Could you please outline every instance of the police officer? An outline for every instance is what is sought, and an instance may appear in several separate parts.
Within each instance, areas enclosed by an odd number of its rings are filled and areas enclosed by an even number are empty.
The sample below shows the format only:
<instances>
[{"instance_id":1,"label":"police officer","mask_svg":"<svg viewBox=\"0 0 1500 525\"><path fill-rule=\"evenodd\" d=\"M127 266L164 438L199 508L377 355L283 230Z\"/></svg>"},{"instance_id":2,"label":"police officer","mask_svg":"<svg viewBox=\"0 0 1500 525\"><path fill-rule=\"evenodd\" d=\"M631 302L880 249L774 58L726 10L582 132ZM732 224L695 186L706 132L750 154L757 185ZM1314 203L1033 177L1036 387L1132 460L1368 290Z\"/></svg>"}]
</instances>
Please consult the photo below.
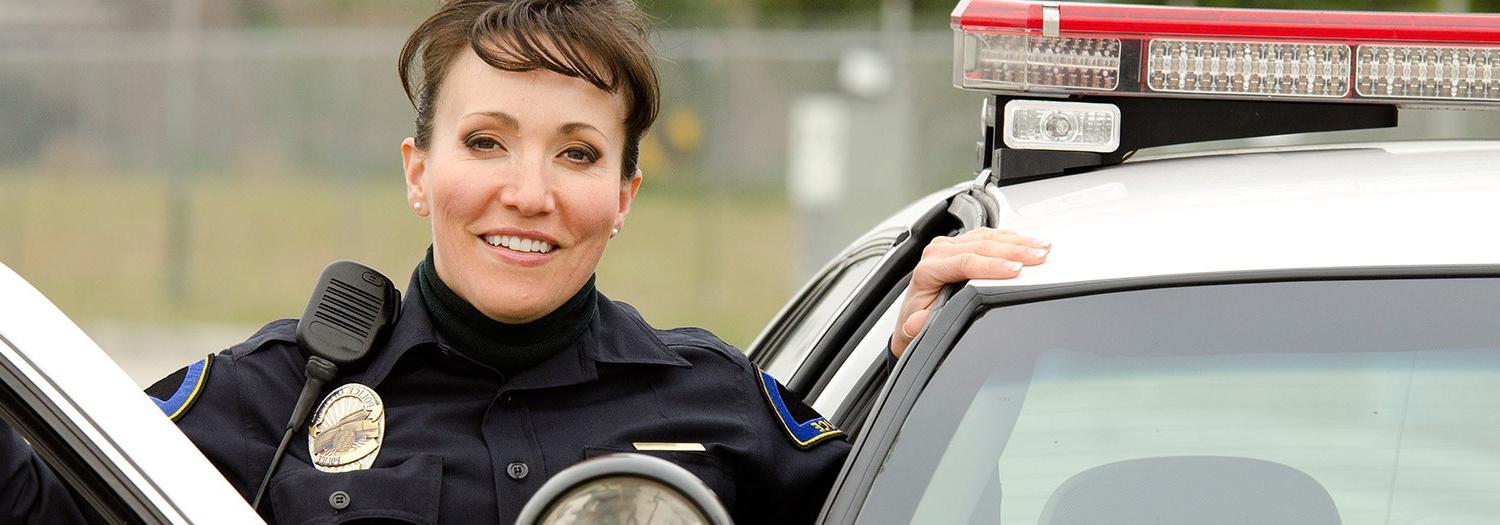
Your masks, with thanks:
<instances>
[{"instance_id":1,"label":"police officer","mask_svg":"<svg viewBox=\"0 0 1500 525\"><path fill-rule=\"evenodd\" d=\"M610 239L619 234L641 182L638 144L657 114L659 89L646 42L647 20L631 0L453 0L416 28L401 52L399 74L417 112L416 133L401 145L409 209L431 222L432 247L413 273L395 328L367 359L342 370L282 460L259 511L273 523L301 523L328 517L438 523L509 523L548 477L588 457L617 452L651 453L682 466L707 482L739 523L812 521L849 449L843 433L729 346L702 329L655 330L630 306L609 300L595 288L594 271ZM248 500L253 497L274 455L303 382L304 358L295 341L295 320L273 322L242 344L192 364L148 388L148 393ZM980 230L930 244L915 272L890 343L893 357L906 349L943 284L973 278L1005 278L1045 259L1046 244L1010 232Z\"/></svg>"}]
</instances>

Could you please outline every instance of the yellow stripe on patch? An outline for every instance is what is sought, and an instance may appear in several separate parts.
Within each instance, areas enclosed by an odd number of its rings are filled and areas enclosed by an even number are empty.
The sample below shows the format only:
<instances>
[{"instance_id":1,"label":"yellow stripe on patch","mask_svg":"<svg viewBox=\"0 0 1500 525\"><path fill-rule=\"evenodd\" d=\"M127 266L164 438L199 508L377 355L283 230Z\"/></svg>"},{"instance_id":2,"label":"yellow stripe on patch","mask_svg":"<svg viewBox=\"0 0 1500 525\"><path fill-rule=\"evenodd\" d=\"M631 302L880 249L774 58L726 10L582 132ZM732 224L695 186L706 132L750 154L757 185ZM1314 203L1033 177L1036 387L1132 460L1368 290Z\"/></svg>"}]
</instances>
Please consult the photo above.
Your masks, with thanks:
<instances>
[{"instance_id":1,"label":"yellow stripe on patch","mask_svg":"<svg viewBox=\"0 0 1500 525\"><path fill-rule=\"evenodd\" d=\"M186 400L169 416L169 420L176 421L194 402L206 383L210 369L210 365L212 361L212 354L205 359L203 368L195 384L193 389Z\"/></svg>"},{"instance_id":2,"label":"yellow stripe on patch","mask_svg":"<svg viewBox=\"0 0 1500 525\"><path fill-rule=\"evenodd\" d=\"M820 416L815 419L804 422L795 421L782 397L780 384L768 373L756 367L760 377L761 389L771 409L780 421L789 438L800 448L806 449L829 438L846 435L843 431L839 429L825 418ZM776 392L772 393L772 387L776 387ZM806 436L798 434L812 434Z\"/></svg>"}]
</instances>

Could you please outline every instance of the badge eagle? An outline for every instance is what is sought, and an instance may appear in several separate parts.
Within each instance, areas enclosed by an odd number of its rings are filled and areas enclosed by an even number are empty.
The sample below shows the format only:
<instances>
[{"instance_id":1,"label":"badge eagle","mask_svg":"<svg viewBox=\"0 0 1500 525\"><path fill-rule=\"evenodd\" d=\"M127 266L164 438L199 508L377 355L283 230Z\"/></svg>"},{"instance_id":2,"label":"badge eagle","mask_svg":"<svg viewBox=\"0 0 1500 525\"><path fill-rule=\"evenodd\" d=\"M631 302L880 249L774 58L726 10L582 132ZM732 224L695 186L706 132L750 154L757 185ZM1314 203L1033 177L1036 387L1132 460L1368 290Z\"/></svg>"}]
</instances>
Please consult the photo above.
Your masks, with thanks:
<instances>
[{"instance_id":1,"label":"badge eagle","mask_svg":"<svg viewBox=\"0 0 1500 525\"><path fill-rule=\"evenodd\" d=\"M309 452L315 467L320 471L333 473L367 469L372 465L382 446L385 427L385 412L382 400L370 387L356 383L350 383L339 387L322 400L309 424Z\"/></svg>"}]
</instances>

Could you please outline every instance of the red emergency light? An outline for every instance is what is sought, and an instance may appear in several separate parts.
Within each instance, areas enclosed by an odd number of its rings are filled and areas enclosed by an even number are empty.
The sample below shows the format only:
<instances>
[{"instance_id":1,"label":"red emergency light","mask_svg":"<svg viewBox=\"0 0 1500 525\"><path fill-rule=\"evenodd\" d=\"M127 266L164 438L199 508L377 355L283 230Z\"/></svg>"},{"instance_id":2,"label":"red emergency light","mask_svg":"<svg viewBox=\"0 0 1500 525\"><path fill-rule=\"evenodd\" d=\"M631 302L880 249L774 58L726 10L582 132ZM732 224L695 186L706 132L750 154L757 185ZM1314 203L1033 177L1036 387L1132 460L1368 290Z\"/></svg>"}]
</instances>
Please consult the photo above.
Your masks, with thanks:
<instances>
[{"instance_id":1,"label":"red emergency light","mask_svg":"<svg viewBox=\"0 0 1500 525\"><path fill-rule=\"evenodd\" d=\"M964 0L951 15L955 37L955 83L958 87L1011 93L1091 94L1340 101L1414 105L1500 107L1500 15L1344 12L1140 6L1005 0Z\"/></svg>"}]
</instances>

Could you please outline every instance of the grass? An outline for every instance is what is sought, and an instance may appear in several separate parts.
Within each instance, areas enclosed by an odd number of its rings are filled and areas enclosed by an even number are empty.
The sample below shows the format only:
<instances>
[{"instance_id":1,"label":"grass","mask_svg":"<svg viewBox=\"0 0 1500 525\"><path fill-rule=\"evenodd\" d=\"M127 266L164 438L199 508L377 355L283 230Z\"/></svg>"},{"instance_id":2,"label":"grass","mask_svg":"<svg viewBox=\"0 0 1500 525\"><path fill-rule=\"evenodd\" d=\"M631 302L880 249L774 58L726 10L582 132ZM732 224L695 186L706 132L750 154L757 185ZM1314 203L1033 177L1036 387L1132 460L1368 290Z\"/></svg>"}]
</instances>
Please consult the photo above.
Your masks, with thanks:
<instances>
[{"instance_id":1,"label":"grass","mask_svg":"<svg viewBox=\"0 0 1500 525\"><path fill-rule=\"evenodd\" d=\"M195 177L181 192L187 205L179 223L172 222L168 181L159 177L48 176L0 173L0 261L22 274L73 318L172 323L257 323L299 315L320 269L335 258L356 259L380 270L404 286L429 242L428 224L407 211L399 178L378 182L313 175ZM651 187L648 181L621 236L613 242L598 270L600 289L613 299L632 303L656 326L702 325L739 347L747 344L796 287L793 230L787 205L776 196L693 192ZM171 263L171 228L185 232L181 265Z\"/></svg>"}]
</instances>

